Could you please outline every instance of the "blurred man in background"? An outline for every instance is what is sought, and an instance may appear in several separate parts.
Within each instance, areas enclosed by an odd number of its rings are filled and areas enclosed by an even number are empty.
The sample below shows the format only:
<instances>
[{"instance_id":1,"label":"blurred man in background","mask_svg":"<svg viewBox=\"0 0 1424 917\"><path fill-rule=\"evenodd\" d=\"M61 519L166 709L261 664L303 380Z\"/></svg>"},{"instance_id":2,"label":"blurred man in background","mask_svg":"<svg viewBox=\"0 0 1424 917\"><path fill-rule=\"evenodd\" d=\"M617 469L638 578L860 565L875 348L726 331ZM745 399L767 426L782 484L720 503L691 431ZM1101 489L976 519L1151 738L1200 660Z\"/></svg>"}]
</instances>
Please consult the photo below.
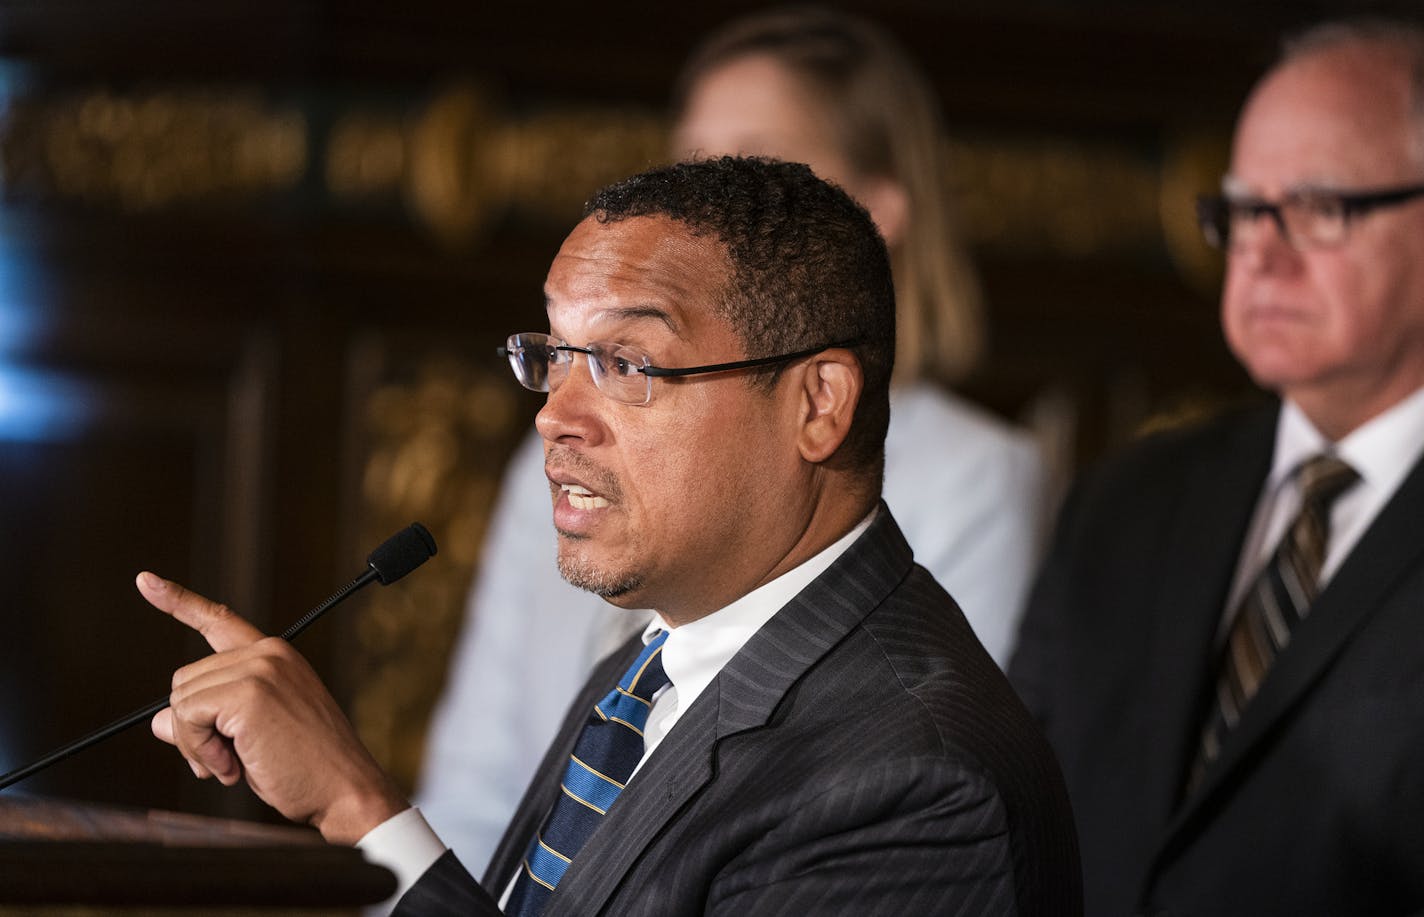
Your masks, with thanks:
<instances>
[{"instance_id":1,"label":"blurred man in background","mask_svg":"<svg viewBox=\"0 0 1424 917\"><path fill-rule=\"evenodd\" d=\"M1220 314L1229 345L1257 383L1281 398L1270 407L1150 440L1078 485L1065 508L1048 562L1034 593L1010 677L1046 727L1063 765L1082 839L1087 910L1092 914L1406 914L1424 910L1424 608L1424 151L1424 29L1369 21L1324 26L1300 36L1251 94L1238 123L1230 169L1219 196L1201 201L1202 229L1229 258Z\"/></svg>"}]
</instances>

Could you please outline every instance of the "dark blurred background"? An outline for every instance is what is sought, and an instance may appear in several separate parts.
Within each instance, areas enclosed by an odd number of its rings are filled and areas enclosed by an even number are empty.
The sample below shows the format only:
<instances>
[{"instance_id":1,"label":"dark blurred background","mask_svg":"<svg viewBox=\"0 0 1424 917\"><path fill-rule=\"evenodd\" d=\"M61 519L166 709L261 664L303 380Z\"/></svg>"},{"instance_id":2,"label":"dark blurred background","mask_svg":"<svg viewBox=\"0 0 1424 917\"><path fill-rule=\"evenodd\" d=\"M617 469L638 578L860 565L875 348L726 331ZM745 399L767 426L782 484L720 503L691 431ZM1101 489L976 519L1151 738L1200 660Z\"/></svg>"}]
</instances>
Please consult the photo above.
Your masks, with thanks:
<instances>
[{"instance_id":1,"label":"dark blurred background","mask_svg":"<svg viewBox=\"0 0 1424 917\"><path fill-rule=\"evenodd\" d=\"M8 770L165 692L172 669L205 647L136 596L133 574L151 568L229 603L276 632L361 570L370 547L413 518L427 523L443 548L428 568L389 590L367 592L300 639L379 757L410 781L503 461L539 405L493 356L506 333L543 327L540 286L549 260L595 186L664 159L667 87L697 37L753 4L508 4L351 0L3 0L0 13L0 772ZM1190 215L1193 194L1216 187L1236 109L1286 27L1359 10L1420 16L1421 4L1119 0L885 1L844 5L885 23L925 65L944 100L963 222L990 301L990 355L964 391L1038 433L1061 479L1147 427L1197 415L1250 392L1217 333L1215 298L1221 261L1199 241ZM248 794L203 785L142 727L19 786L24 792L245 817L268 818Z\"/></svg>"}]
</instances>

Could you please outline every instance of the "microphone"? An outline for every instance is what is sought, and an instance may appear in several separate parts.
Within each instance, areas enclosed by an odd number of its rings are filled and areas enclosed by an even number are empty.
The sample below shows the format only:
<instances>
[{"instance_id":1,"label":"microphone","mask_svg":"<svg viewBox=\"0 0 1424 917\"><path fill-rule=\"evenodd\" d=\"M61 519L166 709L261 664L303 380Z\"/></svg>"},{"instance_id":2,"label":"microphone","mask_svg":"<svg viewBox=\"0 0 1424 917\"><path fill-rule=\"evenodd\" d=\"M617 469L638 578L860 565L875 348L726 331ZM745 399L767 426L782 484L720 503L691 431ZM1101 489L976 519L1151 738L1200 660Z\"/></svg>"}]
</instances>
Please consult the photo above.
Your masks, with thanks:
<instances>
[{"instance_id":1,"label":"microphone","mask_svg":"<svg viewBox=\"0 0 1424 917\"><path fill-rule=\"evenodd\" d=\"M437 553L437 545L432 535L422 524L415 522L388 538L368 556L366 570L293 624L279 636L289 642L328 610L373 581L388 585L402 578ZM169 697L165 697L122 717L92 733L52 752L30 764L0 776L0 790L29 777L156 714L169 706Z\"/></svg>"}]
</instances>

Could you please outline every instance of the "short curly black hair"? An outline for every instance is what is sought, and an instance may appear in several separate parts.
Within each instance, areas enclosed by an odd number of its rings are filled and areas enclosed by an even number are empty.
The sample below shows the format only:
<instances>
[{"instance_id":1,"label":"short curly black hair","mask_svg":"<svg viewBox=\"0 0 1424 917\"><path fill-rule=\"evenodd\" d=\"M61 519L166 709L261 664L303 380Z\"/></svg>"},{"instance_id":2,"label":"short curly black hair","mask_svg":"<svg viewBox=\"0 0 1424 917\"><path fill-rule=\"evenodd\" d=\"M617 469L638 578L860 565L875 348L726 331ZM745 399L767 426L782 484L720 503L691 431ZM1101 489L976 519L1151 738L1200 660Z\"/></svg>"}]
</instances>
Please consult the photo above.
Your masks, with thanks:
<instances>
[{"instance_id":1,"label":"short curly black hair","mask_svg":"<svg viewBox=\"0 0 1424 917\"><path fill-rule=\"evenodd\" d=\"M889 417L889 387L895 343L895 302L887 247L866 210L839 188L816 177L808 166L766 158L729 156L684 162L644 172L599 191L587 204L585 214L605 223L643 216L663 216L686 226L694 235L714 237L724 245L734 272L718 308L742 341L748 358L792 352L826 344L859 341L853 350L862 367L864 386L849 435L839 454L849 466L879 475L883 468L884 441Z\"/></svg>"}]
</instances>

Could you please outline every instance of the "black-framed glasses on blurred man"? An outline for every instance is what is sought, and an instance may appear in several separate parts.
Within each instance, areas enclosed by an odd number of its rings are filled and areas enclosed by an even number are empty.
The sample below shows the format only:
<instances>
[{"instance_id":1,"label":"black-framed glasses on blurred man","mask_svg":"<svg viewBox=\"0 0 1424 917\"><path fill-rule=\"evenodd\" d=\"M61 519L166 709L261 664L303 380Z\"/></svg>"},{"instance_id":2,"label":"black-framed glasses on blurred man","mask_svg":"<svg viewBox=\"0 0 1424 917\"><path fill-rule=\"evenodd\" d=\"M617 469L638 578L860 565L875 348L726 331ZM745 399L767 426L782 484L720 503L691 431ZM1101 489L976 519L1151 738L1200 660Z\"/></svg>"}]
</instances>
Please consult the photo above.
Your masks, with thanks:
<instances>
[{"instance_id":1,"label":"black-framed glasses on blurred man","mask_svg":"<svg viewBox=\"0 0 1424 917\"><path fill-rule=\"evenodd\" d=\"M538 392L548 392L558 387L567 378L576 353L587 356L591 376L598 390L612 400L631 405L644 405L650 402L652 394L652 379L660 377L683 377L769 366L813 355L834 348L858 346L862 340L826 344L786 354L700 366L674 368L654 366L647 355L627 345L608 342L591 342L583 347L571 345L550 335L539 333L518 333L510 336L504 346L497 349L498 354L507 358L516 378L525 388Z\"/></svg>"},{"instance_id":2,"label":"black-framed glasses on blurred man","mask_svg":"<svg viewBox=\"0 0 1424 917\"><path fill-rule=\"evenodd\" d=\"M1400 205L1424 194L1424 184L1356 192L1308 190L1289 193L1277 202L1236 195L1203 195L1197 199L1197 218L1206 241L1214 247L1228 251L1234 244L1251 238L1263 229L1262 218L1269 217L1288 244L1298 251L1338 246L1347 241L1352 220L1375 210Z\"/></svg>"}]
</instances>

